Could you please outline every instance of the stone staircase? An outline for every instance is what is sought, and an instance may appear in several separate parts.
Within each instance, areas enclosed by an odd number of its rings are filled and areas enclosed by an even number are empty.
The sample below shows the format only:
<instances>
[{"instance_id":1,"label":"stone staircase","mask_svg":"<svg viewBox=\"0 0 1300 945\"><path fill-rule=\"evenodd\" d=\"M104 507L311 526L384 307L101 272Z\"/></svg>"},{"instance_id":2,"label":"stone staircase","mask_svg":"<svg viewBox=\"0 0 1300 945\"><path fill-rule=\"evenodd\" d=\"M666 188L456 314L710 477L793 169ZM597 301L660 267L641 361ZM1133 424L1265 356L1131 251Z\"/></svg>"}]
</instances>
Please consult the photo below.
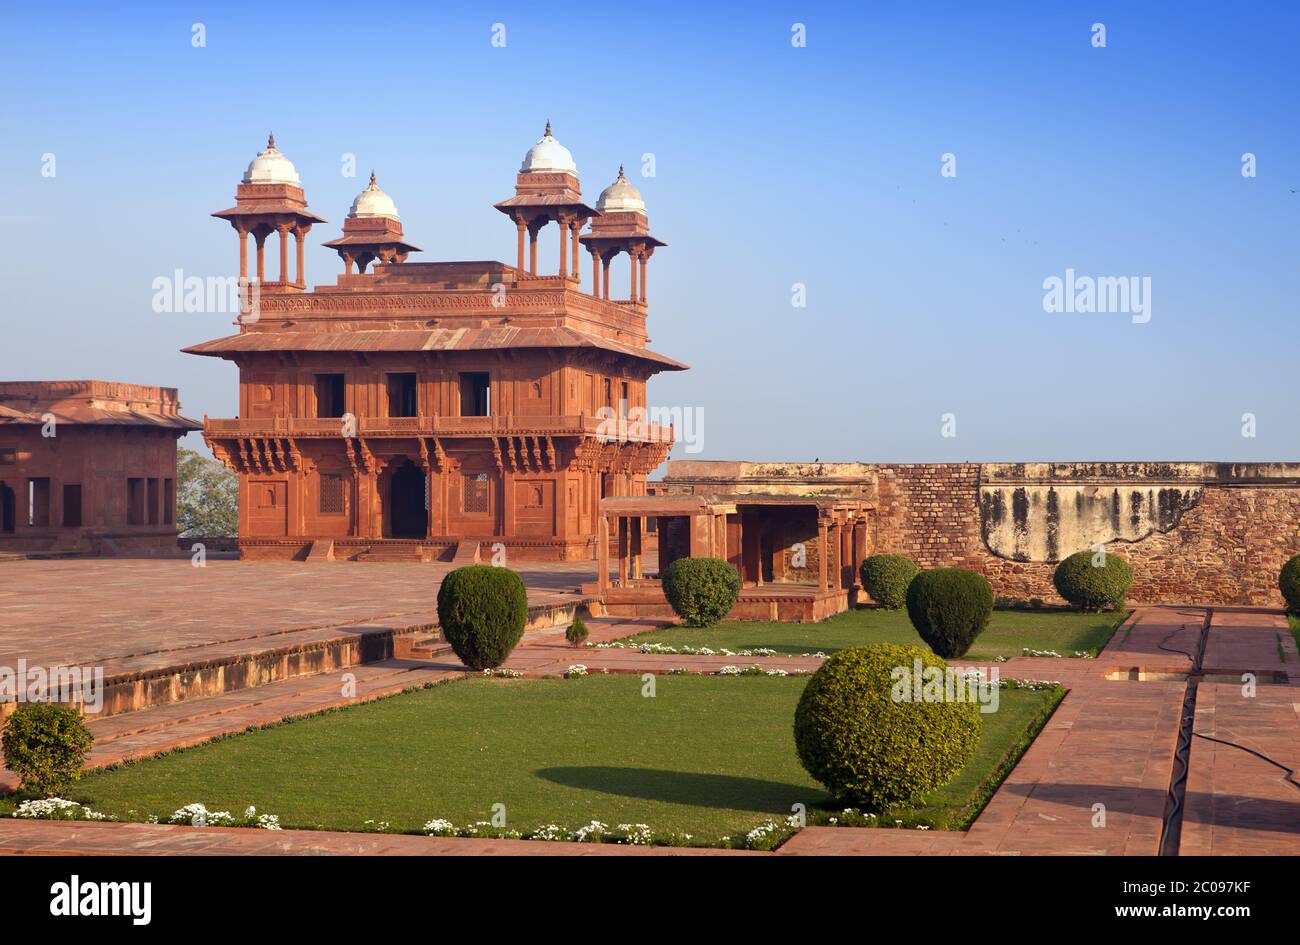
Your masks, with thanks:
<instances>
[{"instance_id":1,"label":"stone staircase","mask_svg":"<svg viewBox=\"0 0 1300 945\"><path fill-rule=\"evenodd\" d=\"M86 765L91 769L194 745L222 736L331 708L370 701L457 676L465 670L454 666L432 666L416 661L388 659L311 676L286 679L265 685L163 705L154 705L121 714L91 717L86 724L95 740ZM0 765L0 794L17 787L17 778Z\"/></svg>"},{"instance_id":2,"label":"stone staircase","mask_svg":"<svg viewBox=\"0 0 1300 945\"><path fill-rule=\"evenodd\" d=\"M476 540L462 540L457 545L452 560L453 566L458 567L479 563L480 542Z\"/></svg>"},{"instance_id":3,"label":"stone staircase","mask_svg":"<svg viewBox=\"0 0 1300 945\"><path fill-rule=\"evenodd\" d=\"M385 563L398 562L419 563L429 560L422 547L417 543L403 544L390 544L386 543L376 545L357 556L356 561Z\"/></svg>"}]
</instances>

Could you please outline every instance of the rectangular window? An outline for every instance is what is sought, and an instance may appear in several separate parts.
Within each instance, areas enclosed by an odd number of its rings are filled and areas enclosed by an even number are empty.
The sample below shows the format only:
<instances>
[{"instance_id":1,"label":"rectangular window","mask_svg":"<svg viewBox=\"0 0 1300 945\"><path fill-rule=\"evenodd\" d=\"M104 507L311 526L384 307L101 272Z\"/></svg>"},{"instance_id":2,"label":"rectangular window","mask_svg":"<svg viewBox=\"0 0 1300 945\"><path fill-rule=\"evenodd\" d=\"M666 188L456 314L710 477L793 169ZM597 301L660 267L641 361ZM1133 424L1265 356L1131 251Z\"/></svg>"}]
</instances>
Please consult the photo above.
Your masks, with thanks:
<instances>
[{"instance_id":1,"label":"rectangular window","mask_svg":"<svg viewBox=\"0 0 1300 945\"><path fill-rule=\"evenodd\" d=\"M459 375L461 410L461 416L490 416L490 375L486 372L466 372Z\"/></svg>"},{"instance_id":2,"label":"rectangular window","mask_svg":"<svg viewBox=\"0 0 1300 945\"><path fill-rule=\"evenodd\" d=\"M175 481L169 477L163 480L164 487L163 500L163 520L164 524L170 525L174 523L175 496Z\"/></svg>"},{"instance_id":3,"label":"rectangular window","mask_svg":"<svg viewBox=\"0 0 1300 945\"><path fill-rule=\"evenodd\" d=\"M489 512L489 490L490 482L485 474L479 474L478 478L462 478L462 509L464 513L473 514L485 514Z\"/></svg>"},{"instance_id":4,"label":"rectangular window","mask_svg":"<svg viewBox=\"0 0 1300 945\"><path fill-rule=\"evenodd\" d=\"M63 489L62 500L62 526L67 527L80 527L82 523L82 490L80 484L64 484Z\"/></svg>"},{"instance_id":5,"label":"rectangular window","mask_svg":"<svg viewBox=\"0 0 1300 945\"><path fill-rule=\"evenodd\" d=\"M157 525L159 522L159 501L160 497L159 482L159 478L149 478L147 481L147 517L149 525Z\"/></svg>"},{"instance_id":6,"label":"rectangular window","mask_svg":"<svg viewBox=\"0 0 1300 945\"><path fill-rule=\"evenodd\" d=\"M603 385L604 405L608 407L613 407L612 394L612 382L610 378L603 378Z\"/></svg>"},{"instance_id":7,"label":"rectangular window","mask_svg":"<svg viewBox=\"0 0 1300 945\"><path fill-rule=\"evenodd\" d=\"M620 410L619 408L620 415L626 416L629 404L629 384L626 382L622 382L621 387Z\"/></svg>"},{"instance_id":8,"label":"rectangular window","mask_svg":"<svg viewBox=\"0 0 1300 945\"><path fill-rule=\"evenodd\" d=\"M319 510L320 514L345 514L345 500L344 479L341 475L327 474L322 474L320 478Z\"/></svg>"},{"instance_id":9,"label":"rectangular window","mask_svg":"<svg viewBox=\"0 0 1300 945\"><path fill-rule=\"evenodd\" d=\"M12 465L16 464L16 448L0 448L0 465Z\"/></svg>"},{"instance_id":10,"label":"rectangular window","mask_svg":"<svg viewBox=\"0 0 1300 945\"><path fill-rule=\"evenodd\" d=\"M132 477L127 479L127 525L142 525L145 521L145 483L143 478Z\"/></svg>"},{"instance_id":11,"label":"rectangular window","mask_svg":"<svg viewBox=\"0 0 1300 945\"><path fill-rule=\"evenodd\" d=\"M315 378L315 385L317 417L326 418L342 417L345 412L345 374L317 374Z\"/></svg>"},{"instance_id":12,"label":"rectangular window","mask_svg":"<svg viewBox=\"0 0 1300 945\"><path fill-rule=\"evenodd\" d=\"M50 480L46 478L33 478L28 480L28 525L32 527L48 527L50 523Z\"/></svg>"},{"instance_id":13,"label":"rectangular window","mask_svg":"<svg viewBox=\"0 0 1300 945\"><path fill-rule=\"evenodd\" d=\"M417 395L417 375L413 373L395 373L387 375L388 417L414 417L418 416Z\"/></svg>"}]
</instances>

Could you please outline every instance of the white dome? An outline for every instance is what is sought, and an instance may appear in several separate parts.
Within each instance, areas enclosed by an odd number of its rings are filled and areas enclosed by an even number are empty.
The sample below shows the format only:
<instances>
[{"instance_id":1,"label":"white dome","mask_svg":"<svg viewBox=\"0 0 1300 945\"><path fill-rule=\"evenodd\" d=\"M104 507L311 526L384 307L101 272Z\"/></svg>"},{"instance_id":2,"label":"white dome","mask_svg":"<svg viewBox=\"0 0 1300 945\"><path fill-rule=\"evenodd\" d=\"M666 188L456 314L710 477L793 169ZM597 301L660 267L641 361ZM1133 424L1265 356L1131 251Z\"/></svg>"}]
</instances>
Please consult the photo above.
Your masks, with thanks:
<instances>
[{"instance_id":1,"label":"white dome","mask_svg":"<svg viewBox=\"0 0 1300 945\"><path fill-rule=\"evenodd\" d=\"M624 177L624 168L620 166L618 177L614 183L602 191L596 204L596 208L600 213L623 212L638 212L645 213L645 204L638 190Z\"/></svg>"},{"instance_id":2,"label":"white dome","mask_svg":"<svg viewBox=\"0 0 1300 945\"><path fill-rule=\"evenodd\" d=\"M266 149L258 154L249 165L243 178L243 183L254 184L289 184L301 187L300 179L292 162L275 148L274 136L270 135Z\"/></svg>"},{"instance_id":3,"label":"white dome","mask_svg":"<svg viewBox=\"0 0 1300 945\"><path fill-rule=\"evenodd\" d=\"M557 173L566 172L576 175L577 170L571 153L552 136L550 122L548 121L543 137L528 150L520 169L520 173L535 172Z\"/></svg>"},{"instance_id":4,"label":"white dome","mask_svg":"<svg viewBox=\"0 0 1300 945\"><path fill-rule=\"evenodd\" d=\"M352 218L373 218L384 217L394 219L400 219L395 203L388 194L378 187L375 175L372 171L368 186L355 198L348 215Z\"/></svg>"}]
</instances>

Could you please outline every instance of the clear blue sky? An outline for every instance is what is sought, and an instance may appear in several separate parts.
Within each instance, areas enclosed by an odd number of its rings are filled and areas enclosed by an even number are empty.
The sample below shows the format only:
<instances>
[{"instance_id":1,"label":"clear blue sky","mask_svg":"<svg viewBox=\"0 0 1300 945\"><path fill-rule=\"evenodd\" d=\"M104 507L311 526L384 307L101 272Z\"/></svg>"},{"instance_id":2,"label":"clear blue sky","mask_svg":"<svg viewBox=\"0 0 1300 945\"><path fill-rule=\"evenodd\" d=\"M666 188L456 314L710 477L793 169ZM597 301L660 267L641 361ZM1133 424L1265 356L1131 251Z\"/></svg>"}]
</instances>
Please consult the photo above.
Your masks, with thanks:
<instances>
[{"instance_id":1,"label":"clear blue sky","mask_svg":"<svg viewBox=\"0 0 1300 945\"><path fill-rule=\"evenodd\" d=\"M333 283L340 263L318 243L332 238L372 165L426 259L514 259L514 229L490 204L511 195L515 168L548 117L576 160L590 203L623 164L653 152L658 176L633 179L647 200L653 230L670 244L650 262L652 346L693 368L652 380L651 402L704 410L704 458L804 460L1296 459L1300 436L1295 380L1300 302L1300 122L1300 4L1076 3L743 4L728 13L700 3L371 5L285 2L267 5L9 4L0 37L0 270L5 288L0 375L9 379L96 377L179 386L187 414L234 415L237 371L229 363L179 354L179 347L232 332L228 315L155 314L150 283L161 274L230 275L237 262L235 234L208 214L231 205L235 184L270 129L303 178L312 210L332 221L311 232L308 281ZM1076 273L1152 278L1151 322L1139 326L1124 314L1046 314L1042 280ZM1258 177L1242 178L1242 152L1257 155ZM807 308L791 307L791 284L807 285ZM956 414L957 437L941 438L941 414ZM1257 438L1240 436L1244 412L1257 415ZM944 152L957 155L957 177L939 175ZM343 153L357 155L358 177L340 175ZM206 48L191 47L192 23L206 24ZM807 48L790 45L794 22L806 24ZM1107 48L1092 47L1092 23L1105 23ZM506 48L492 47L492 23L506 24ZM40 176L44 153L56 155L57 177Z\"/></svg>"}]
</instances>

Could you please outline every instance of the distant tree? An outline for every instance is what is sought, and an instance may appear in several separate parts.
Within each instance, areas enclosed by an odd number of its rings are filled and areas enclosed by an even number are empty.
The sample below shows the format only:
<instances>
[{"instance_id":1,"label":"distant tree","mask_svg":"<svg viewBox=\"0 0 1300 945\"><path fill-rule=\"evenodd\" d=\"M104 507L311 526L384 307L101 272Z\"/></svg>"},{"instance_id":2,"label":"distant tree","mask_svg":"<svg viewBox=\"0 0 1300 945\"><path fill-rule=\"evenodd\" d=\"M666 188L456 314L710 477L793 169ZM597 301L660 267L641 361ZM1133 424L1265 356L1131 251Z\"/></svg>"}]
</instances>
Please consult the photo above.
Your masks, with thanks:
<instances>
[{"instance_id":1,"label":"distant tree","mask_svg":"<svg viewBox=\"0 0 1300 945\"><path fill-rule=\"evenodd\" d=\"M177 524L180 536L234 537L238 531L238 476L223 464L186 448L178 448Z\"/></svg>"}]
</instances>

